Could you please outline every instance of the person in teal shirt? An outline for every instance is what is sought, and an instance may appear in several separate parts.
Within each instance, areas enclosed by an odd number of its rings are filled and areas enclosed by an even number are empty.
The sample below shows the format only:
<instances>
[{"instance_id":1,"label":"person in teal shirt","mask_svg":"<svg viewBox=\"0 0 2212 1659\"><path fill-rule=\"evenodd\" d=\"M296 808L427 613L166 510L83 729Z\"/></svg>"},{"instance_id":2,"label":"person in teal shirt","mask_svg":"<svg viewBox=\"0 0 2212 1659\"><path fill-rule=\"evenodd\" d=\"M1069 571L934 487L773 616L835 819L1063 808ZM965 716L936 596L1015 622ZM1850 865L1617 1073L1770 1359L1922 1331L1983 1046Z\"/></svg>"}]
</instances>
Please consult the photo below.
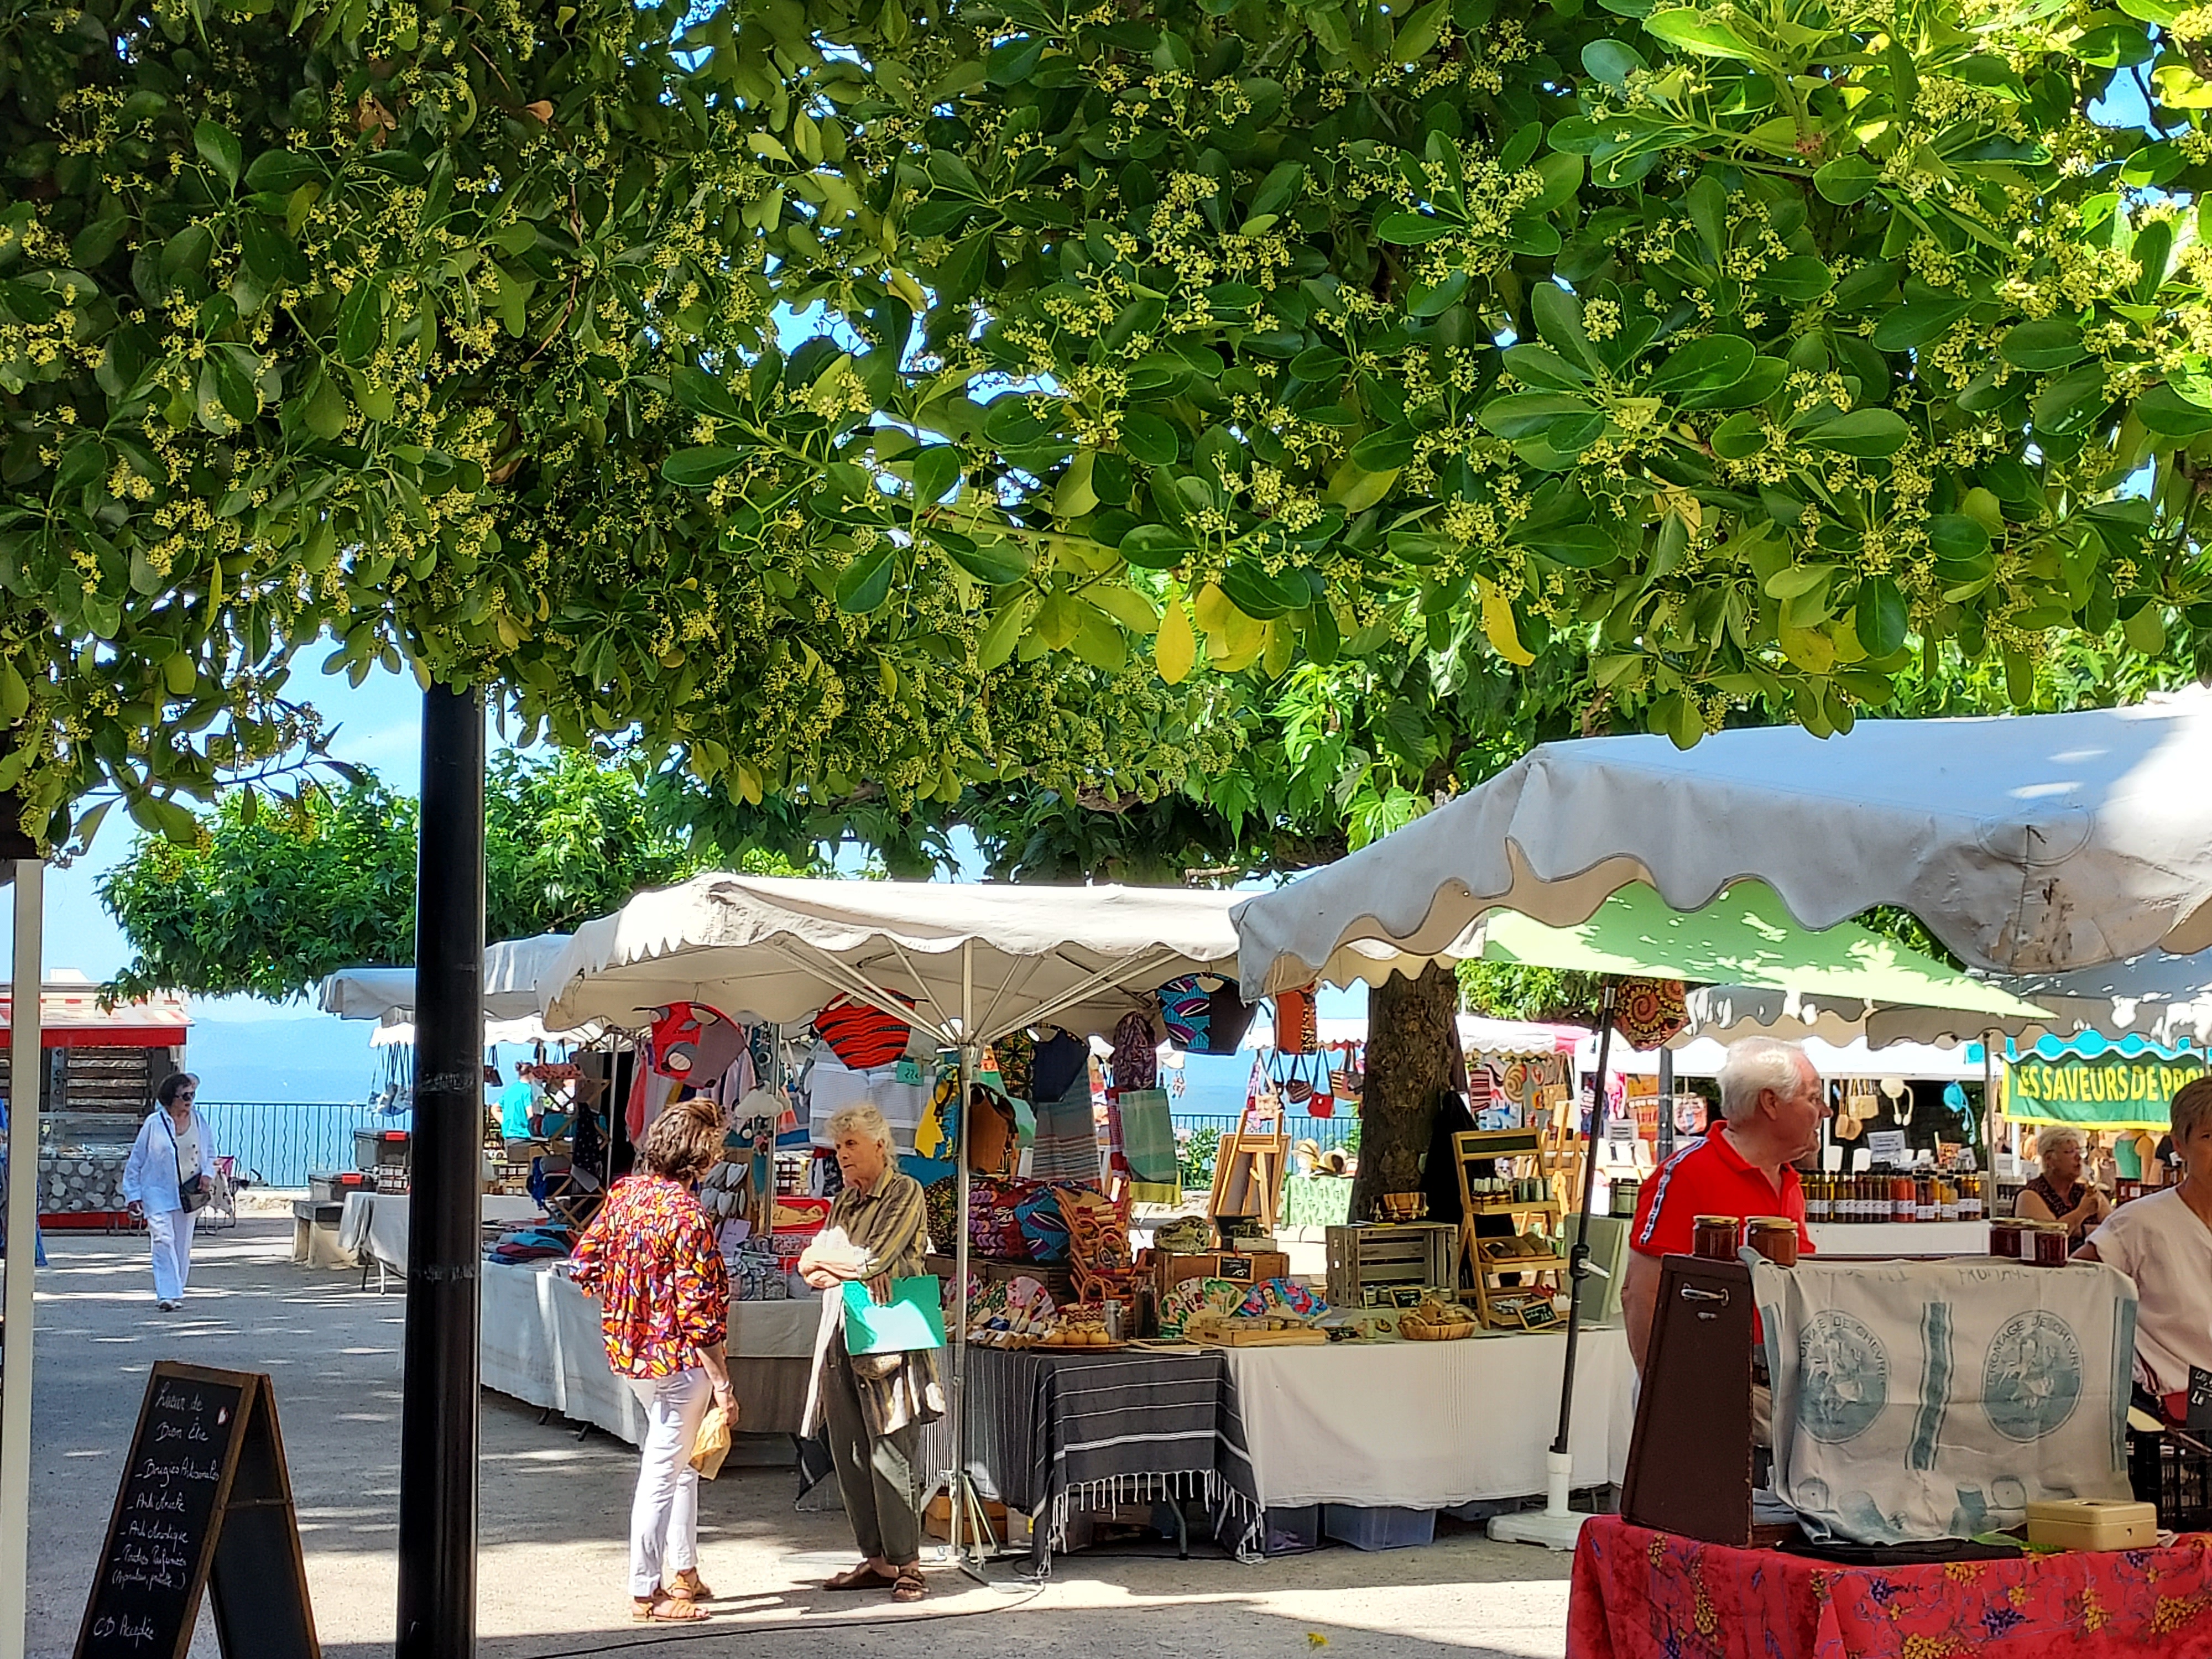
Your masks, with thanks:
<instances>
[{"instance_id":1,"label":"person in teal shirt","mask_svg":"<svg viewBox=\"0 0 2212 1659\"><path fill-rule=\"evenodd\" d=\"M526 1062L517 1065L514 1079L505 1086L499 1097L502 1137L509 1140L528 1139L532 1135L532 1120L538 1113L540 1097L533 1079L534 1067Z\"/></svg>"}]
</instances>

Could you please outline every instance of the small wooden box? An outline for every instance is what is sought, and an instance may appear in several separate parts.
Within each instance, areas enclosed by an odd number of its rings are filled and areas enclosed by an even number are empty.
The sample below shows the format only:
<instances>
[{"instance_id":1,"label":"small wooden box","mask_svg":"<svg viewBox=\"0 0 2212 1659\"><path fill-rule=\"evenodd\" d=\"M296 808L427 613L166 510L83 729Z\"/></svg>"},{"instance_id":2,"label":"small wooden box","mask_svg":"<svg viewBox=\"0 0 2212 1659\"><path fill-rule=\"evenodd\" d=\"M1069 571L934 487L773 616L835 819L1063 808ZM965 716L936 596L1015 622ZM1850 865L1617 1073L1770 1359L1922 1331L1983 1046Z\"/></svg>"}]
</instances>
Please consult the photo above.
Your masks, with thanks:
<instances>
[{"instance_id":1,"label":"small wooden box","mask_svg":"<svg viewBox=\"0 0 2212 1659\"><path fill-rule=\"evenodd\" d=\"M1357 1309L1364 1305L1368 1289L1447 1287L1455 1283L1458 1246L1457 1230L1448 1223L1363 1224L1326 1228L1327 1299L1333 1308Z\"/></svg>"},{"instance_id":2,"label":"small wooden box","mask_svg":"<svg viewBox=\"0 0 2212 1659\"><path fill-rule=\"evenodd\" d=\"M1188 1254L1156 1253L1153 1259L1155 1287L1162 1297L1178 1283L1194 1278L1215 1278L1246 1285L1257 1285L1270 1279L1289 1277L1288 1255L1271 1250L1245 1253L1207 1252Z\"/></svg>"}]
</instances>

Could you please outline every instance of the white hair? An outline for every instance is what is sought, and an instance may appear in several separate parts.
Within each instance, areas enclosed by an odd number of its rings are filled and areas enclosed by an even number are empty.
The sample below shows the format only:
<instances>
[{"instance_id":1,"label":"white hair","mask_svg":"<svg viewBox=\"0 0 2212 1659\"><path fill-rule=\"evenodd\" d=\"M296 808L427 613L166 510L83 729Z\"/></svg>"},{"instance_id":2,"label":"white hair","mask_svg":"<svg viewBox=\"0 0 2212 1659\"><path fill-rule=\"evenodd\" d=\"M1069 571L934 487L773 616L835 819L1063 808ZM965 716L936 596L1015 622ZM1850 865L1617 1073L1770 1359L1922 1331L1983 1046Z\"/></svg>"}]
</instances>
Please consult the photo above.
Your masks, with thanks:
<instances>
[{"instance_id":1,"label":"white hair","mask_svg":"<svg viewBox=\"0 0 2212 1659\"><path fill-rule=\"evenodd\" d=\"M2041 1127L2036 1136L2036 1152L2039 1164L2048 1158L2052 1152L2069 1144L2087 1155L2087 1140L2083 1131L2077 1127L2067 1124L2052 1124Z\"/></svg>"},{"instance_id":2,"label":"white hair","mask_svg":"<svg viewBox=\"0 0 2212 1659\"><path fill-rule=\"evenodd\" d=\"M827 1133L833 1145L850 1134L855 1133L874 1140L884 1148L889 1159L895 1164L896 1156L890 1126L881 1111L872 1103L862 1102L841 1109L831 1115L827 1125Z\"/></svg>"},{"instance_id":3,"label":"white hair","mask_svg":"<svg viewBox=\"0 0 2212 1659\"><path fill-rule=\"evenodd\" d=\"M1745 1122L1754 1115L1761 1091L1771 1090L1784 1098L1796 1095L1802 1085L1801 1062L1806 1058L1800 1045L1767 1037L1752 1036L1730 1043L1717 1074L1723 1116L1731 1126Z\"/></svg>"}]
</instances>

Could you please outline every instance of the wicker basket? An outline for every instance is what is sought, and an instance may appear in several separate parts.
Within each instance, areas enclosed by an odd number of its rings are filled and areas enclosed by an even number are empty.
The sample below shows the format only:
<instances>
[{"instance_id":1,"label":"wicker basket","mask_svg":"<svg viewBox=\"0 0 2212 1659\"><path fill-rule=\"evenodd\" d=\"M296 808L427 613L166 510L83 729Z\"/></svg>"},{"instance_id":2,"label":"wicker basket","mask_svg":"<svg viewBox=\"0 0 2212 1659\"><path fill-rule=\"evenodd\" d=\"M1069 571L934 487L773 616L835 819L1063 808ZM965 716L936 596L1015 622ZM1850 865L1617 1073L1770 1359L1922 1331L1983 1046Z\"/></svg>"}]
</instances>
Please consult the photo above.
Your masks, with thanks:
<instances>
[{"instance_id":1,"label":"wicker basket","mask_svg":"<svg viewBox=\"0 0 2212 1659\"><path fill-rule=\"evenodd\" d=\"M1399 1327L1399 1334L1406 1340L1429 1341L1457 1340L1471 1338L1480 1327L1473 1322L1441 1326L1410 1325L1401 1320Z\"/></svg>"}]
</instances>

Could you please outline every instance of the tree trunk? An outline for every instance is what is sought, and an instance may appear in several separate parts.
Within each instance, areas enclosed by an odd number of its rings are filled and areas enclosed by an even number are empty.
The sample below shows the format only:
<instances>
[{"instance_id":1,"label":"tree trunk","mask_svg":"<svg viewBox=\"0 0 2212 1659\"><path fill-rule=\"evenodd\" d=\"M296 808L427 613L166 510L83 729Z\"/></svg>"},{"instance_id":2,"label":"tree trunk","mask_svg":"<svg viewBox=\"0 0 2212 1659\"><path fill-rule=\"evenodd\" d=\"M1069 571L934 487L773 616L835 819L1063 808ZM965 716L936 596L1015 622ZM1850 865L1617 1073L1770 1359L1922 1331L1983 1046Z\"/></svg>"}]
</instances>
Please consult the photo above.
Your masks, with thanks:
<instances>
[{"instance_id":1,"label":"tree trunk","mask_svg":"<svg viewBox=\"0 0 2212 1659\"><path fill-rule=\"evenodd\" d=\"M1414 979L1394 975L1382 985L1370 988L1358 1166L1352 1198L1354 1219L1368 1218L1380 1194L1418 1190L1435 1122L1438 1096L1449 1085L1454 1072L1457 984L1452 969L1431 963Z\"/></svg>"}]
</instances>

